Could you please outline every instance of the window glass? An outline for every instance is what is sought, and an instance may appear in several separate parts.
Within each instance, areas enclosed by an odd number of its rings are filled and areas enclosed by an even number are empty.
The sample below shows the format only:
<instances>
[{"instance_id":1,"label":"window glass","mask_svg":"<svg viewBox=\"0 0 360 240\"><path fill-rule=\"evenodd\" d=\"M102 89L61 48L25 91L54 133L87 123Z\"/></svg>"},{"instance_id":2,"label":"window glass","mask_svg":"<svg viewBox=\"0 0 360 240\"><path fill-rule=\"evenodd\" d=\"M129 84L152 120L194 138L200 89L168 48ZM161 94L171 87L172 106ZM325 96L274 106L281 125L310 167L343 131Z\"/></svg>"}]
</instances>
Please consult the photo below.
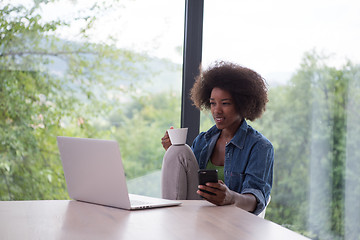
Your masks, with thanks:
<instances>
[{"instance_id":1,"label":"window glass","mask_svg":"<svg viewBox=\"0 0 360 240\"><path fill-rule=\"evenodd\" d=\"M113 139L118 141L129 185L129 192L155 196L160 196L160 169L164 152L160 140L167 128L180 126L180 112L182 61L183 27L185 2L160 0L150 1L143 0L101 1L84 0L72 1L57 1L5 0L0 3L0 20L1 26L0 39L0 113L1 134L0 153L0 200L40 199L67 199L67 193L55 137L59 135L90 138Z\"/></svg>"},{"instance_id":2,"label":"window glass","mask_svg":"<svg viewBox=\"0 0 360 240\"><path fill-rule=\"evenodd\" d=\"M358 28L360 21L360 5L358 1L286 1L282 0L266 1L244 1L226 0L224 1L205 1L204 13L203 60L204 67L217 60L231 61L253 69L262 75L267 81L269 90L269 102L265 113L262 118L248 123L264 134L273 143L275 150L274 178L270 204L266 213L266 218L315 239L354 239L360 234L358 224L360 216L358 199L360 195L360 181L359 142L359 124L355 123L359 116L360 96L360 56L360 32ZM201 115L201 131L207 130L213 123L207 112Z\"/></svg>"}]
</instances>

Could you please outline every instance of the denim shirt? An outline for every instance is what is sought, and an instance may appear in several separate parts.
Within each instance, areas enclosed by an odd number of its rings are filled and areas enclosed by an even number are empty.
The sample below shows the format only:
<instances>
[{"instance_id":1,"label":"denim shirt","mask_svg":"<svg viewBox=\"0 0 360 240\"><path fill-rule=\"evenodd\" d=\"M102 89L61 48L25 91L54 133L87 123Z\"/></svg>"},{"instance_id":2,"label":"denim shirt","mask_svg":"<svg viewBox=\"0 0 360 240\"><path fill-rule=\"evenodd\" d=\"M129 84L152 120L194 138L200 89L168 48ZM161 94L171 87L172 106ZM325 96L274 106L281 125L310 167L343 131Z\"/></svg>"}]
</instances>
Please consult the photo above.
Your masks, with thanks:
<instances>
[{"instance_id":1,"label":"denim shirt","mask_svg":"<svg viewBox=\"0 0 360 240\"><path fill-rule=\"evenodd\" d=\"M257 206L253 213L257 215L264 209L272 187L273 175L274 150L271 142L260 133L254 129L244 120L243 121L235 135L225 147L224 177L225 183L229 189L242 194L249 193L254 195L257 200ZM200 169L204 169L209 161L217 141L221 132L215 125L207 131L199 134L194 141L191 147L198 162Z\"/></svg>"}]
</instances>

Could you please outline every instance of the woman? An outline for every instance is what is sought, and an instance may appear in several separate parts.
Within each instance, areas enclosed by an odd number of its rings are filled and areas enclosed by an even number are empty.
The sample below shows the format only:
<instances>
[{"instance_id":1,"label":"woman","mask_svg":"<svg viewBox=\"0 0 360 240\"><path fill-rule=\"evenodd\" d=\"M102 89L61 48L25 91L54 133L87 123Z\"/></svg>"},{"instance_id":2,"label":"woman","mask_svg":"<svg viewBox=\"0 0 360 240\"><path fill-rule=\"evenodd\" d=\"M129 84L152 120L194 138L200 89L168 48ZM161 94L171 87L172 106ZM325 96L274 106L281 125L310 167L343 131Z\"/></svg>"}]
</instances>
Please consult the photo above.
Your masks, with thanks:
<instances>
[{"instance_id":1,"label":"woman","mask_svg":"<svg viewBox=\"0 0 360 240\"><path fill-rule=\"evenodd\" d=\"M247 124L245 118L252 121L262 116L267 102L267 90L266 85L262 77L254 71L232 63L224 62L218 62L208 69L200 73L195 82L190 94L192 100L195 106L201 110L206 109L211 111L215 125L206 132L200 133L193 142L191 149L186 147L176 148L172 146L167 131L162 139L162 145L167 151L164 156L162 173L163 191L163 198L182 199L198 199L200 195L208 201L217 205L233 204L247 211L252 212L257 215L265 208L272 187L274 152L272 144L260 133ZM199 169L218 169L220 179L218 183L209 183L197 187L197 171ZM213 195L200 191L200 189L213 193Z\"/></svg>"}]
</instances>

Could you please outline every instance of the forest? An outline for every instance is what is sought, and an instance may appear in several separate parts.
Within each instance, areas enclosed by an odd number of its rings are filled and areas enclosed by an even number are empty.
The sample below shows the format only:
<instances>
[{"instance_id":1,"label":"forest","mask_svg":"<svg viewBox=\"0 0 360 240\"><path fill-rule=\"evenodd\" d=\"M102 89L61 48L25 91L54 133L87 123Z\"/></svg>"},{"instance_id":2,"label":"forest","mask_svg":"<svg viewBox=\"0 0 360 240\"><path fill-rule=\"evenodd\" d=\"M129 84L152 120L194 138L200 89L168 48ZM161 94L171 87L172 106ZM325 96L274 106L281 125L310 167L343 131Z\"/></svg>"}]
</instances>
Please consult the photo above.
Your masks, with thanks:
<instances>
[{"instance_id":1,"label":"forest","mask_svg":"<svg viewBox=\"0 0 360 240\"><path fill-rule=\"evenodd\" d=\"M56 36L55 30L68 24L60 21L42 22L37 9L48 1L36 1L32 8L8 5L1 6L0 15L0 200L68 199L66 187L55 136L66 136L111 139L118 141L124 163L127 180L137 179L160 170L164 153L160 141L164 133L170 126L179 127L180 122L181 87L155 90L149 88L156 81L175 82L181 82L181 66L164 59L155 59L149 56L105 44L75 43L64 41ZM314 239L360 239L359 219L360 211L360 127L358 123L360 104L360 65L350 61L339 67L329 65L331 57L312 49L303 54L302 62L287 83L270 87L267 110L261 119L248 123L264 134L273 144L275 149L274 181L271 195L272 199L266 213L266 218ZM205 113L201 120L201 129L206 129L214 123ZM85 39L94 17L82 16L89 23L82 31ZM160 75L159 65L161 70L172 74ZM147 187L160 188L156 184Z\"/></svg>"}]
</instances>

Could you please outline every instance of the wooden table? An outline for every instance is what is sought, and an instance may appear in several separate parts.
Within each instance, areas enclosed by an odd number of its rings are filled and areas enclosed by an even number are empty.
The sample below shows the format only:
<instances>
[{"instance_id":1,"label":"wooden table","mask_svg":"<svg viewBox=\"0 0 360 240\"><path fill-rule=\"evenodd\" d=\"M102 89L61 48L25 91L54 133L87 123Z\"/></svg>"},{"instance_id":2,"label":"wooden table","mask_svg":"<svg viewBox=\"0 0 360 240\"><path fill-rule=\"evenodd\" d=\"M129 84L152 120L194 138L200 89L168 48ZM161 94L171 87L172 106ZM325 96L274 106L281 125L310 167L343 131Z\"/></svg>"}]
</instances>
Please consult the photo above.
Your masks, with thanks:
<instances>
[{"instance_id":1,"label":"wooden table","mask_svg":"<svg viewBox=\"0 0 360 240\"><path fill-rule=\"evenodd\" d=\"M178 239L193 240L204 239L208 240L213 239L244 239L249 240L256 239L277 240L284 239L288 240L307 239L299 234L291 231L272 222L253 215L233 206L215 206L205 201L199 200L192 200L182 201L182 205L175 207L130 211L75 201L61 200L45 200L41 201L0 201L0 239L110 239L163 239L167 240Z\"/></svg>"}]
</instances>

